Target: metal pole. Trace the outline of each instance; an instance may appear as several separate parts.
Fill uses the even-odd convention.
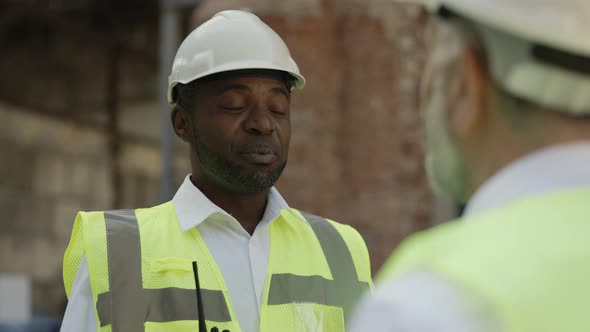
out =
[[[120,115],[119,84],[120,73],[119,68],[119,63],[121,54],[120,50],[121,46],[119,41],[116,37],[114,41],[110,46],[108,53],[106,88],[106,108],[108,115],[108,122],[107,126],[109,135],[109,146],[111,179],[112,189],[111,209],[115,209],[120,208],[123,198],[123,189],[122,176],[120,168],[121,142],[121,135],[119,127]]]
[[[168,77],[178,44],[179,36],[179,16],[178,11],[174,5],[169,4],[165,1],[160,1],[160,8],[159,42],[160,48],[159,52],[160,56],[160,83],[161,125],[162,134],[161,141],[162,171],[160,182],[160,201],[163,202],[170,200],[174,193],[174,172],[173,168],[174,148],[174,144],[175,138],[170,119],[170,107],[167,100],[167,93]]]
[[[174,182],[174,173],[173,166],[175,137],[170,120],[170,107],[167,100],[167,94],[168,76],[170,72],[176,51],[180,41],[180,34],[179,30],[181,18],[180,11],[198,7],[201,0],[160,0],[160,31],[159,35],[160,55],[160,99],[162,111],[161,114],[162,138],[161,142],[162,170],[162,174],[160,184],[160,200],[164,202],[171,199],[175,191]]]

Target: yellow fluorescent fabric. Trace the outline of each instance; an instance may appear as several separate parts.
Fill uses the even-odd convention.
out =
[[[71,240],[64,258],[64,284],[69,294],[82,254],[87,257],[99,331],[125,332],[148,331],[197,331],[198,321],[192,261],[198,260],[200,283],[208,328],[215,326],[235,332],[241,331],[228,292],[220,271],[196,228],[182,233],[172,203],[168,203],[147,209],[81,213],[76,218]],[[270,224],[270,250],[266,285],[261,306],[260,331],[344,331],[345,319],[351,307],[370,284],[370,268],[366,246],[358,233],[350,227],[296,210],[283,210],[280,216]]]
[[[590,331],[590,320],[587,315],[590,303],[590,240],[590,187],[523,199],[503,208],[450,223],[415,236],[406,241],[387,263],[380,277],[389,278],[417,269],[430,269],[477,296],[495,310],[492,314],[499,318],[507,332],[544,332],[557,331],[580,332]]]

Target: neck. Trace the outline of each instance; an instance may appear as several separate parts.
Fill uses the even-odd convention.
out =
[[[191,176],[191,182],[212,202],[234,217],[249,234],[253,234],[254,230],[264,215],[266,208],[269,191],[254,193],[235,193],[205,181],[201,181]]]
[[[471,197],[482,184],[502,169],[516,160],[541,149],[557,145],[585,141],[590,141],[590,121],[571,117],[555,112],[544,112],[542,117],[535,118],[534,126],[532,119],[529,126],[517,129],[508,127],[498,130],[495,136],[486,138],[480,137],[476,141],[483,142],[483,145],[476,148],[479,152],[471,154],[475,171],[469,185],[468,197]]]

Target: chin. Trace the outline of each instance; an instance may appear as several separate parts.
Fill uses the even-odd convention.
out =
[[[278,163],[274,165],[269,164],[264,167],[256,167],[243,173],[236,178],[234,183],[236,188],[238,188],[241,193],[255,193],[267,191],[273,187],[280,177],[284,168],[284,163]]]

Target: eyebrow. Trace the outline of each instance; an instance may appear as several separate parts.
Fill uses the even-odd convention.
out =
[[[274,87],[270,90],[276,93],[282,94],[289,99],[290,99],[290,94],[286,88],[280,87]]]
[[[218,96],[230,90],[250,91],[250,88],[248,86],[241,84],[230,84],[219,89],[216,93]],[[273,87],[272,86],[271,91],[275,93],[283,94],[285,97],[290,98],[290,94],[288,90],[286,88],[280,87]]]

